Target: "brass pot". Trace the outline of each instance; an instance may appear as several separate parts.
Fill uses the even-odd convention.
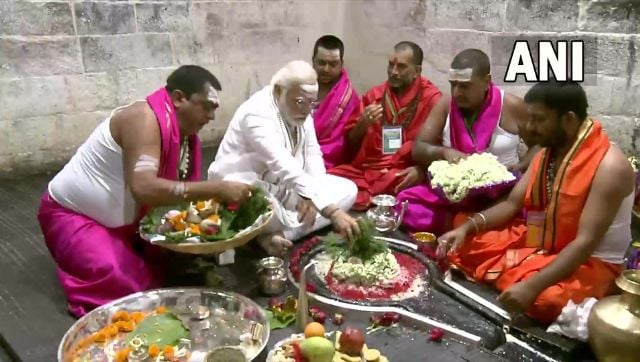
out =
[[[616,280],[617,285],[624,293],[620,295],[610,296],[599,301],[595,304],[588,319],[589,337],[589,342],[599,361],[606,362],[630,362],[640,360],[640,270],[625,270]]]

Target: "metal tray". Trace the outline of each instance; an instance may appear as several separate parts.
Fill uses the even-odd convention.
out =
[[[309,297],[309,307],[317,307],[326,313],[325,329],[331,337],[335,331],[343,331],[348,326],[360,329],[365,333],[365,342],[368,348],[378,349],[390,362],[397,362],[425,360],[440,361],[456,361],[465,360],[477,362],[494,361],[506,361],[481,346],[480,337],[427,317],[422,316],[412,313],[400,308],[373,306],[351,305],[320,296]],[[396,326],[372,331],[368,333],[366,329],[370,324],[371,316],[385,312],[395,312],[401,315],[400,319]],[[428,341],[429,332],[436,327],[444,330],[444,337],[440,342]],[[273,336],[281,339],[270,351],[270,357],[275,349],[290,338],[292,334],[283,335],[276,330]],[[345,319],[343,324],[339,326],[332,323],[331,319],[336,312],[343,315]]]
[[[79,341],[106,326],[117,311],[124,310],[131,312],[138,311],[150,311],[160,306],[164,306],[178,317],[189,330],[190,336],[190,355],[187,362],[203,361],[208,351],[220,346],[242,346],[249,360],[256,358],[266,346],[270,335],[270,327],[264,311],[258,304],[240,294],[219,290],[199,288],[182,288],[178,289],[159,289],[133,294],[97,308],[80,319],[67,331],[58,347],[58,362],[70,361],[74,348]],[[114,356],[106,355],[105,351],[114,348],[113,344],[124,343],[118,338],[102,346],[94,345],[88,360],[95,361],[112,361]],[[257,342],[249,342],[244,336],[251,333],[252,326],[257,324],[262,326]]]

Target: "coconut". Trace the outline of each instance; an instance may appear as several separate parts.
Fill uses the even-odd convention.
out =
[[[205,219],[200,222],[200,229],[203,230],[204,230],[212,226],[217,226],[219,225],[209,219]]]
[[[181,212],[177,210],[171,210],[165,213],[164,218],[168,220],[173,218],[181,214]]]

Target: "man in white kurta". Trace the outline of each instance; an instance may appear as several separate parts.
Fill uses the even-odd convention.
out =
[[[214,162],[209,166],[208,175],[209,180],[236,181],[260,186],[270,194],[276,202],[276,216],[258,241],[269,254],[276,255],[282,253],[294,241],[332,223],[337,230],[349,238],[359,233],[357,222],[346,213],[355,202],[357,187],[351,180],[327,174],[310,113],[317,97],[317,76],[311,65],[302,61],[294,61],[279,70],[273,78],[271,84],[254,94],[238,108],[224,136]]]

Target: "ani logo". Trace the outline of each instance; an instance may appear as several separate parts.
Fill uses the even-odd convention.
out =
[[[537,70],[534,64],[534,59],[532,51],[527,40],[517,40],[514,44],[504,78],[504,83],[516,83],[518,75],[524,75],[526,82],[548,82],[552,73],[552,78],[559,82],[565,82],[569,81],[578,82],[583,82],[585,77],[585,69],[584,63],[585,59],[584,52],[585,46],[583,40],[576,40],[568,41],[564,40],[556,41],[557,49],[554,49],[553,41],[547,40],[542,40],[537,42]]]

